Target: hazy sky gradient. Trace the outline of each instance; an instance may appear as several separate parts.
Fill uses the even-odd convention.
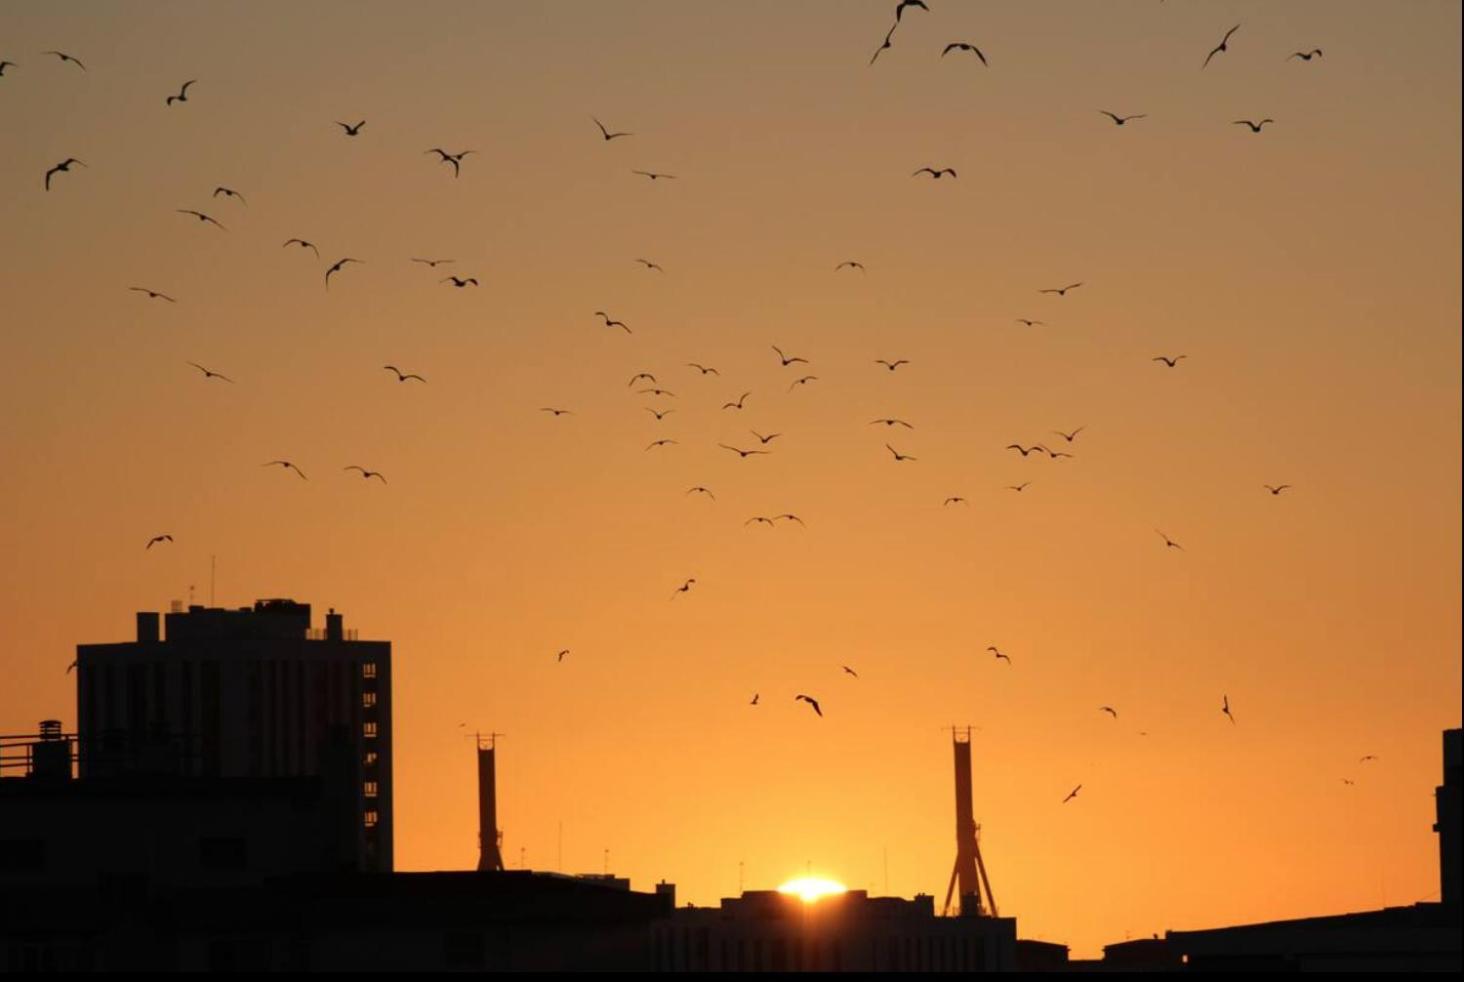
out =
[[[402,869],[465,868],[477,859],[473,756],[459,724],[501,731],[500,808],[508,864],[555,868],[559,822],[566,868],[665,879],[701,905],[746,886],[770,887],[811,866],[856,887],[890,892],[943,894],[954,853],[948,724],[975,724],[976,812],[997,901],[1022,932],[1090,952],[1132,934],[1412,902],[1438,893],[1432,790],[1439,779],[1439,731],[1460,721],[1460,8],[1455,2],[954,3],[907,13],[891,48],[869,67],[894,3],[11,3],[0,9],[0,104],[0,349],[8,374],[0,393],[0,623],[7,625],[0,732],[28,731],[42,715],[74,721],[72,646],[130,638],[132,611],[206,595],[215,554],[220,604],[290,595],[394,645],[398,862]],[[1072,461],[1024,460],[1002,447],[1080,426]],[[810,359],[818,381],[792,392],[770,344]],[[783,433],[768,456],[741,461],[715,444],[753,445],[747,428]],[[650,401],[625,383],[649,370],[678,398]],[[423,149],[473,149],[458,178]],[[747,517],[786,511],[809,527],[744,527]],[[957,39],[980,45],[991,67],[939,49]],[[88,163],[42,188],[44,170],[70,155]],[[345,255],[364,259],[323,288],[324,266]],[[925,164],[958,169],[956,181],[910,178]],[[426,375],[429,385],[397,385],[384,363]],[[1238,21],[1229,49],[1201,71],[1204,54]],[[259,464],[279,456],[298,462],[310,481]],[[384,472],[388,487],[341,472],[350,463]],[[437,284],[448,271],[481,279],[476,291]],[[885,414],[912,420],[913,432],[865,425]],[[176,295],[176,307],[126,291],[134,284]],[[204,227],[175,208],[205,210],[230,228]],[[599,326],[597,308],[630,323],[633,335]],[[604,143],[589,116],[635,136]],[[298,235],[319,245],[323,259],[279,244]],[[241,190],[249,204],[208,197],[217,184]],[[434,274],[409,256],[457,257]],[[1098,110],[1149,115],[1115,128]],[[188,359],[236,379],[205,383]],[[1230,120],[1275,118],[1259,136]],[[1065,299],[1036,291],[1083,280]],[[70,51],[87,72],[38,52]],[[332,122],[367,120],[354,140]],[[791,698],[817,695],[824,720]],[[751,389],[743,413],[717,408]],[[163,105],[191,77],[188,103]],[[911,359],[891,375],[872,359]],[[920,459],[894,464],[884,442]],[[632,168],[678,174],[652,184]]]

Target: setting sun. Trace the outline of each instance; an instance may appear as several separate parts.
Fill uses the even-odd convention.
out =
[[[826,896],[845,893],[847,888],[837,881],[819,877],[805,876],[788,881],[778,888],[779,893],[797,895],[806,903],[813,902]]]

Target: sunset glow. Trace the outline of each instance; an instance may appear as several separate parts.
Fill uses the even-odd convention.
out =
[[[824,897],[844,893],[847,889],[844,885],[834,880],[815,876],[805,876],[793,879],[783,884],[777,889],[779,893],[797,895],[806,903],[814,902]]]

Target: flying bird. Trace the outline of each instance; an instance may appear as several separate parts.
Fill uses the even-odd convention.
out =
[[[986,650],[993,653],[995,659],[1005,661],[1010,665],[1012,662],[1009,656],[1002,652],[996,646],[987,646]]]
[[[0,77],[3,77],[7,67],[19,67],[15,65],[17,64],[6,60],[0,62]]]
[[[466,277],[448,276],[439,281],[441,283],[446,283],[450,281],[455,288],[462,288],[471,285],[475,287],[479,286],[479,281],[473,277]]]
[[[570,653],[570,649],[562,649],[557,652],[556,658],[557,662],[562,662],[565,656]]]
[[[77,661],[74,661],[69,664],[66,669],[66,673],[68,674],[77,667]]]
[[[874,363],[885,366],[891,372],[895,371],[899,366],[911,363],[906,359],[900,359],[892,362],[884,359],[877,359]]]
[[[648,381],[654,384],[658,381],[653,374],[646,372],[640,372],[633,376],[629,381],[627,387],[633,386],[637,381],[644,380]]]
[[[848,666],[842,666],[843,672],[857,679],[859,677],[857,673],[853,669]]]
[[[1298,51],[1289,56],[1287,60],[1294,58],[1299,58],[1305,61],[1309,61],[1314,57],[1320,57],[1323,53],[1321,48],[1315,48],[1308,52],[1304,52]]]
[[[145,550],[149,550],[154,545],[165,541],[171,543],[174,541],[170,534],[162,534],[150,538],[145,546]]]
[[[780,433],[775,433],[765,436],[754,430],[748,431],[759,440],[762,445],[765,445],[783,434]]]
[[[650,407],[644,407],[647,411],[652,413],[658,422],[662,420],[665,415],[675,412],[675,408],[659,411]]]
[[[1283,491],[1293,486],[1286,484],[1276,486],[1266,484],[1262,486],[1274,496],[1278,496]]]
[[[1031,454],[1046,450],[1046,448],[1040,444],[1029,447],[1024,447],[1019,444],[1014,443],[1004,448],[1017,450],[1024,458]]]
[[[1073,789],[1062,801],[1064,804],[1076,797],[1083,786],[1080,784]]]
[[[46,171],[44,179],[44,184],[45,190],[49,191],[52,176],[57,173],[69,173],[72,164],[79,164],[84,167],[88,166],[84,162],[76,158],[69,157]]]
[[[1235,721],[1230,709],[1228,702],[1228,695],[1223,695],[1222,712],[1230,721],[1234,725]]]
[[[628,326],[622,321],[612,319],[605,311],[596,311],[595,315],[601,317],[606,327],[620,327],[628,334],[632,333]]]
[[[759,700],[760,694],[755,693],[749,705],[753,706],[757,706],[759,704]]]
[[[221,193],[227,197],[237,198],[242,203],[247,206],[247,201],[243,195],[235,190],[221,186],[217,186],[213,192],[212,197],[218,197]]]
[[[1042,449],[1047,453],[1050,459],[1071,458],[1074,456],[1065,452],[1053,450],[1044,446],[1040,448]]]
[[[822,715],[821,709],[817,700],[807,695],[799,694],[795,696],[795,701],[803,701],[809,704],[820,718]]]
[[[675,595],[689,592],[692,585],[696,583],[696,578],[689,578],[683,582],[683,584],[674,591],[671,599],[674,599]]]
[[[923,173],[929,173],[934,180],[939,180],[943,174],[949,174],[953,179],[958,176],[956,172],[953,168],[945,168],[937,169],[929,166],[925,166],[912,173],[912,176],[917,176]]]
[[[882,43],[871,58],[869,64],[872,66],[883,51],[892,47],[892,38],[898,24],[898,20],[890,29],[887,33]]]
[[[720,374],[717,369],[696,363],[687,363],[688,366],[696,369],[703,375],[707,375],[709,374],[716,375]]]
[[[1171,369],[1177,366],[1178,361],[1188,357],[1182,354],[1174,357],[1162,356],[1151,357],[1151,361],[1162,362]]]
[[[773,344],[772,349],[776,352],[780,359],[783,367],[796,363],[803,363],[808,364],[807,359],[796,356],[788,356],[777,346]]]
[[[195,84],[197,80],[190,80],[183,83],[178,94],[168,96],[164,103],[169,106],[175,102],[187,102],[187,90],[191,85]]]
[[[361,129],[365,124],[365,120],[361,120],[353,126],[344,122],[336,121],[336,125],[341,126],[344,130],[347,136],[353,137],[358,135]]]
[[[1028,481],[1021,484],[1020,485],[1006,486],[1006,488],[1017,492],[1021,492],[1033,482]]]
[[[817,376],[808,375],[799,378],[789,385],[789,389],[790,393],[795,388],[801,385],[804,385],[812,381],[819,380]]]
[[[177,212],[190,215],[198,218],[201,222],[214,224],[222,230],[228,229],[215,219],[201,212],[190,209],[176,209]]]
[[[750,396],[751,392],[745,392],[734,402],[727,402],[720,408],[725,409],[732,408],[740,410],[744,408],[744,402],[747,397]]]
[[[744,524],[745,526],[756,523],[766,524],[770,527],[774,527],[774,523],[771,518],[764,516],[755,516],[748,519]]]
[[[959,50],[972,52],[978,57],[983,65],[990,67],[986,58],[979,48],[967,42],[953,42],[946,45],[941,54],[942,59],[947,54],[953,50]]]
[[[217,378],[233,383],[232,379],[220,373],[214,372],[197,363],[189,361],[187,364],[200,370],[203,374],[205,379],[213,378]]]
[[[672,179],[676,179],[676,175],[672,175],[667,173],[650,172],[638,170],[633,170],[634,174],[645,176],[653,182],[661,178]]]
[[[63,63],[67,62],[71,62],[75,64],[84,71],[86,70],[85,65],[75,57],[60,51],[52,50],[41,53],[57,56]]]
[[[895,462],[899,462],[907,460],[918,460],[914,456],[904,455],[888,444],[885,444],[886,448],[891,452],[894,458]]]
[[[411,261],[415,263],[419,263],[427,265],[431,268],[435,268],[438,264],[446,264],[456,261],[452,259],[434,259],[412,258]]]
[[[773,521],[786,520],[794,521],[802,526],[806,527],[806,523],[799,517],[791,513],[784,513],[773,517]]]
[[[1183,551],[1183,547],[1169,538],[1166,534],[1159,530],[1155,529],[1156,533],[1159,534],[1166,544],[1166,548],[1174,548]]]
[[[715,501],[715,495],[707,488],[703,486],[695,486],[686,490],[685,494],[697,493],[704,494],[712,500]]]
[[[1355,785],[1355,781],[1345,778],[1340,779],[1344,785],[1353,786]]]
[[[1371,761],[1375,761],[1378,759],[1376,755],[1369,754],[1363,756],[1359,758],[1359,763],[1363,763]]]
[[[943,506],[946,506],[957,503],[968,504],[967,500],[963,497],[955,496],[947,497],[943,502]]]
[[[1253,133],[1260,133],[1265,124],[1275,122],[1270,118],[1266,118],[1259,122],[1255,122],[1250,120],[1239,120],[1233,121],[1232,125],[1247,125]]]
[[[608,142],[616,138],[634,135],[633,133],[627,132],[609,132],[606,128],[598,119],[592,116],[592,119],[600,130],[605,141]]]
[[[572,414],[572,411],[560,408],[544,407],[540,411],[548,412],[552,414],[556,417],[567,414]]]
[[[1210,51],[1202,65],[1202,69],[1206,67],[1215,54],[1228,51],[1227,45],[1230,38],[1239,28],[1242,25],[1238,24],[1228,30],[1222,40],[1215,48]]]
[[[1035,326],[1045,326],[1045,322],[1038,320],[1023,318],[1016,318],[1015,321],[1028,327]]]
[[[292,244],[297,244],[302,248],[310,248],[316,255],[319,259],[319,252],[317,247],[309,241],[297,238],[290,238],[282,246],[287,247]]]
[[[1053,431],[1054,434],[1061,436],[1069,443],[1073,442],[1078,434],[1084,430],[1086,426],[1081,426],[1070,433],[1059,431]]]
[[[1099,707],[1100,711],[1106,712],[1116,719],[1118,715],[1115,709],[1110,706],[1105,705]]]
[[[348,257],[341,259],[328,268],[325,274],[325,285],[328,290],[330,278],[333,274],[341,270],[346,263],[360,263],[364,261]]]
[[[294,470],[301,479],[306,479],[306,475],[292,462],[285,460],[273,460],[260,466],[281,466],[286,469]]]
[[[658,264],[642,258],[638,258],[633,261],[642,265],[649,270],[664,272],[663,268]]]
[[[1121,116],[1106,110],[1100,110],[1100,113],[1110,117],[1116,125],[1121,126],[1125,124],[1129,120],[1146,118],[1146,114],[1137,114],[1126,116]]]
[[[675,393],[658,388],[650,388],[648,389],[637,390],[637,394],[648,394],[659,397],[662,396],[676,397]]]
[[[660,439],[653,442],[645,448],[648,451],[655,448],[666,445],[673,445],[677,444],[677,441],[673,439]]]
[[[174,297],[146,288],[135,286],[127,288],[133,292],[139,292],[147,294],[149,299],[162,299],[172,303],[177,303]]]
[[[387,483],[383,475],[379,472],[369,470],[357,465],[349,465],[342,470],[355,470],[360,472],[363,479],[368,479],[372,477],[378,478],[383,484]]]
[[[900,22],[904,9],[908,7],[915,7],[930,12],[923,0],[900,0],[896,8],[895,14],[896,18],[896,25]]]
[[[426,384],[426,379],[418,374],[412,373],[405,373],[397,367],[393,365],[385,365],[382,370],[390,370],[396,374],[398,383],[404,382],[410,379],[415,379]]]
[[[913,426],[904,420],[896,418],[882,418],[871,421],[869,425],[883,424],[889,427],[896,425],[900,425],[908,429],[913,429]]]
[[[844,268],[858,269],[862,272],[867,272],[863,264],[857,261],[843,261],[834,268],[836,272]]]
[[[740,458],[745,459],[752,455],[768,455],[770,452],[763,450],[744,450],[725,444],[718,444],[718,446],[738,454]]]
[[[478,152],[474,150],[465,150],[455,154],[448,153],[440,148],[432,148],[423,152],[427,154],[435,153],[439,154],[441,162],[450,163],[454,169],[454,177],[460,176],[460,165],[464,156]]]
[[[1067,291],[1082,286],[1083,282],[1079,282],[1073,283],[1061,288],[1051,288],[1038,290],[1040,294],[1055,294],[1065,297]]]

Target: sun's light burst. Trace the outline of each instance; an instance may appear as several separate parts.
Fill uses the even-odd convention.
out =
[[[847,888],[839,882],[821,877],[805,876],[793,879],[778,887],[778,893],[797,895],[807,904],[826,896],[845,893]]]

